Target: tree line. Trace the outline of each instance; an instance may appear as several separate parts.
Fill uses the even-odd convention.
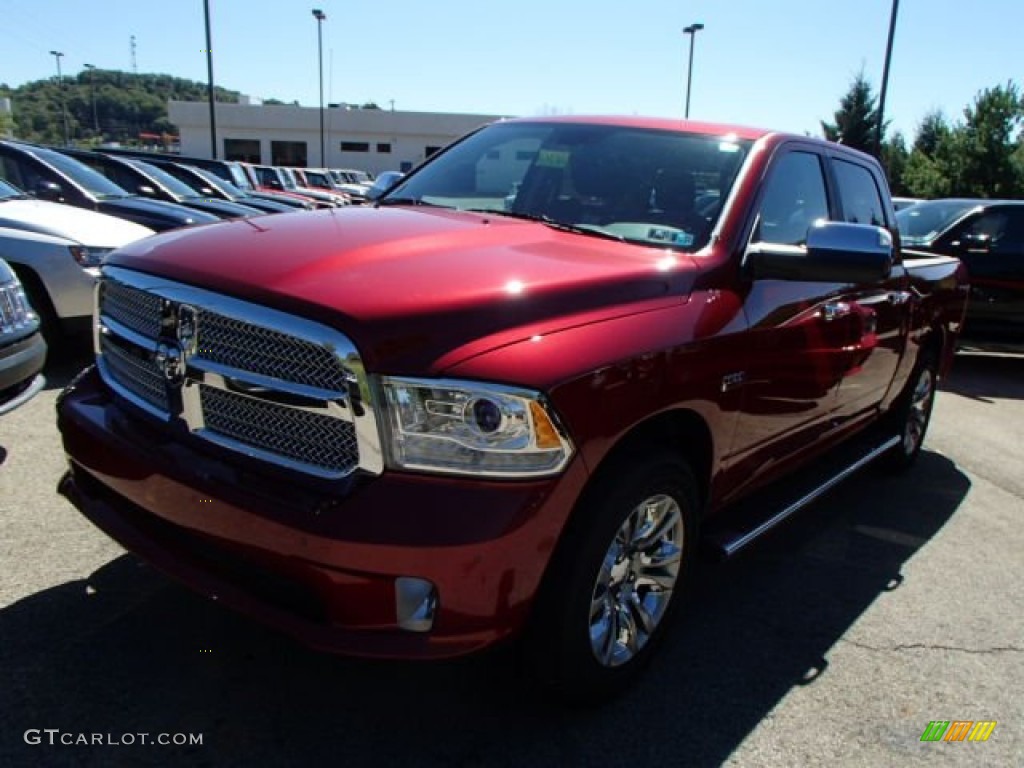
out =
[[[821,122],[824,138],[876,155],[885,166],[894,195],[928,198],[953,197],[988,198],[1024,198],[1024,97],[1013,81],[982,90],[963,110],[960,119],[951,120],[940,110],[931,111],[922,118],[911,142],[900,131],[887,138],[888,121],[881,127],[882,142],[878,143],[878,116],[877,101],[870,83],[862,73],[855,77],[834,115],[834,122]]]
[[[46,144],[63,144],[64,126],[61,104],[62,96],[67,112],[69,138],[72,142],[85,144],[106,141],[137,144],[141,133],[170,137],[178,133],[167,117],[167,100],[203,101],[207,99],[207,84],[163,74],[140,74],[96,68],[64,77],[62,83],[53,78],[30,82],[15,88],[0,83],[0,97],[9,97],[12,103],[12,115],[6,116],[7,124],[0,123],[0,135],[12,134],[19,139]],[[237,104],[239,92],[215,87],[215,101]]]

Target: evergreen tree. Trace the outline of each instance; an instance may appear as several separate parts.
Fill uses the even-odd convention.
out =
[[[870,84],[862,71],[854,79],[847,94],[840,99],[840,107],[834,114],[834,123],[821,122],[824,138],[877,156],[880,154],[876,142],[876,133],[878,122],[877,99]]]

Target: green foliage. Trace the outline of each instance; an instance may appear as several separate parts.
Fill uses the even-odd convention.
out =
[[[208,98],[206,84],[162,74],[136,74],[114,70],[95,69],[64,77],[62,89],[54,78],[31,82],[13,89],[5,85],[0,86],[0,96],[9,96],[12,100],[15,134],[18,138],[42,143],[63,144],[62,95],[66,105],[70,137],[74,142],[100,138],[106,141],[137,142],[139,133],[165,134],[174,131],[167,118],[167,100],[204,101]],[[214,87],[215,100],[227,103],[238,103],[238,92]],[[98,137],[94,129],[93,100],[94,92],[100,132]]]
[[[929,197],[1024,198],[1024,144],[1020,127],[1024,121],[1024,100],[1012,80],[1005,85],[983,90],[976,97],[974,103],[963,110],[964,122],[950,126],[940,112],[929,113],[921,122],[900,182],[912,196]]]
[[[903,178],[910,153],[907,148],[905,139],[901,133],[897,132],[892,138],[883,143],[881,157],[881,162],[887,173],[891,191],[893,195],[907,195],[908,191],[904,184]]]
[[[852,148],[877,155],[876,132],[878,123],[877,100],[865,75],[862,71],[854,79],[847,94],[840,99],[840,107],[834,114],[834,123],[822,121],[821,125],[825,138]]]
[[[1024,198],[1024,98],[1015,82],[1009,81],[1006,85],[982,90],[975,98],[974,103],[963,109],[963,122],[950,124],[941,111],[935,110],[924,115],[909,150],[903,136],[898,134],[882,144],[879,156],[888,173],[893,194],[927,198],[950,197],[994,198]],[[821,123],[826,138],[874,154],[874,130],[877,123],[877,113],[870,85],[860,73],[842,99],[833,123]]]

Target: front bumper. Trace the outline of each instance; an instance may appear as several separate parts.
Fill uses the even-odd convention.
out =
[[[58,400],[58,423],[72,468],[62,481],[60,491],[108,535],[173,577],[317,648],[371,657],[434,658],[459,655],[486,647],[516,632],[524,622],[562,528],[586,479],[578,458],[558,477],[541,481],[498,482],[387,472],[383,476],[308,487],[275,471],[218,454],[213,447],[172,441],[112,395],[92,369],[72,384]],[[396,581],[411,578],[429,581],[436,589],[437,609],[429,632],[402,630],[397,619]]]

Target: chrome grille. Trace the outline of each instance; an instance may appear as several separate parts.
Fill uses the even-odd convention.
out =
[[[272,329],[255,325],[206,310],[199,310],[197,342],[198,355],[205,359],[233,368],[245,370],[281,380],[343,393],[347,387],[349,375],[341,366],[335,353],[330,349]]]
[[[168,412],[169,406],[165,380],[150,356],[142,357],[146,353],[140,350],[135,354],[107,337],[103,337],[100,342],[103,361],[118,384],[162,412]]]
[[[139,290],[116,281],[106,281],[103,285],[101,302],[103,313],[136,332],[153,339],[159,335],[161,324],[161,309],[162,301],[159,296]]]
[[[121,396],[152,413],[186,425],[192,434],[227,448],[320,477],[337,478],[360,468],[375,474],[384,470],[381,444],[368,384],[356,349],[343,334],[312,321],[186,285],[108,265],[97,293],[98,322],[95,337],[100,373]]]
[[[354,469],[358,459],[355,431],[352,423],[330,416],[300,410],[200,384],[200,397],[206,429],[251,447],[335,473],[347,473]]]

